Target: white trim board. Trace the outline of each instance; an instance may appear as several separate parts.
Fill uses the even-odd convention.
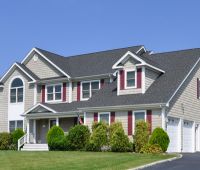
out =
[[[48,62],[55,68],[67,77],[70,78],[72,78],[70,76],[55,64],[51,61],[43,54],[38,50],[35,48],[33,48],[26,56],[21,63],[23,64],[27,63],[26,62],[34,51],[35,52],[37,53],[42,57]]]
[[[11,71],[15,71],[12,69],[15,69],[15,67],[19,68],[21,71],[31,79],[34,81],[32,82],[36,82],[36,80],[22,68],[19,64],[15,63],[14,63],[4,75],[0,80],[0,82],[4,82],[3,81]]]
[[[116,69],[123,68],[123,66],[118,66],[121,62],[127,59],[127,57],[131,56],[133,58],[140,62],[142,63],[137,65],[136,63],[136,66],[141,66],[145,65],[151,68],[160,72],[164,73],[166,72],[158,68],[147,63],[143,60],[133,53],[129,51],[125,53],[112,67],[112,69]]]

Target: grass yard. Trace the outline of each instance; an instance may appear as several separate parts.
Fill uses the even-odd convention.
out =
[[[5,170],[41,170],[65,170],[63,169],[72,170],[76,170],[80,169],[81,170],[96,169],[117,170],[121,170],[135,167],[156,161],[173,157],[176,155],[151,155],[141,154],[125,153],[93,152],[28,152],[6,151],[0,151],[0,169]]]

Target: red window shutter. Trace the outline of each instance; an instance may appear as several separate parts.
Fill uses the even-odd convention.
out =
[[[137,88],[141,88],[142,82],[142,68],[138,68],[137,71]]]
[[[200,94],[200,87],[199,78],[197,78],[197,98],[198,100],[200,96],[199,92]]]
[[[111,124],[115,122],[115,112],[111,112],[110,124]]]
[[[77,101],[80,101],[80,82],[77,82]]]
[[[124,80],[125,82],[124,75],[124,70],[120,70],[120,90],[124,90]]]
[[[151,134],[152,128],[152,110],[147,110],[147,121],[149,124],[149,130]]]
[[[132,111],[128,111],[128,135],[132,135]]]
[[[100,86],[101,89],[104,85],[104,79],[101,79]]]
[[[42,85],[42,103],[45,103],[45,85]]]
[[[94,113],[94,122],[98,122],[98,113]]]
[[[63,102],[67,101],[66,100],[66,83],[63,83]]]

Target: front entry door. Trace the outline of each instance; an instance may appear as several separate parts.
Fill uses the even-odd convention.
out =
[[[48,134],[49,126],[49,120],[47,119],[40,119],[42,120],[37,120],[37,127],[36,125],[37,129],[37,138],[36,136],[37,140],[37,144],[38,143],[44,144],[47,143],[46,138],[47,132]]]

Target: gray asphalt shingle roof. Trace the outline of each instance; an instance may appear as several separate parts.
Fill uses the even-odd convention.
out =
[[[35,48],[38,50],[50,60],[65,72],[70,76],[74,78],[74,77],[78,77],[96,75],[98,75],[112,73],[115,71],[111,67],[128,51],[133,52],[131,53],[135,53],[143,46],[132,46],[134,47],[130,47],[124,48],[111,50],[80,55],[75,56],[65,57],[46,51],[38,48]],[[139,56],[140,58],[144,60],[149,64],[153,65],[157,67],[161,67],[154,61],[152,61],[145,57]]]
[[[166,72],[160,76],[149,88],[145,94],[137,94],[123,95],[117,96],[117,86],[116,79],[112,84],[108,84],[87,102],[87,107],[98,107],[124,105],[148,104],[167,103],[170,98],[184,79],[198,60],[200,57],[200,49],[190,49],[192,50],[187,50],[171,52],[154,54],[146,56],[153,61],[156,61],[160,65],[161,65],[163,70]]]

